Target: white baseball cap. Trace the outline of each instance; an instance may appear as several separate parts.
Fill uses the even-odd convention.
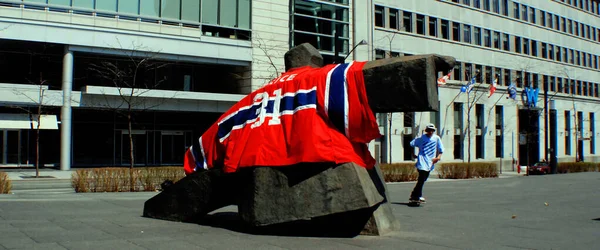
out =
[[[425,130],[431,130],[435,131],[437,130],[435,126],[436,125],[429,123],[431,124],[427,124],[425,128]]]

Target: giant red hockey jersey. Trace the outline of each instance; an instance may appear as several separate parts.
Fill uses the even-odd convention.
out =
[[[186,151],[184,167],[187,175],[200,168],[222,167],[226,173],[235,172],[239,168],[257,166],[268,166],[272,167],[287,166],[299,163],[328,162],[337,164],[352,162],[370,169],[375,163],[367,148],[367,143],[381,136],[374,116],[368,104],[362,71],[365,62],[354,62],[346,64],[328,65],[321,68],[313,68],[308,66],[290,70],[244,98],[225,113]]]

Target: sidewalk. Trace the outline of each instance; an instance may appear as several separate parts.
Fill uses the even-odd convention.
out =
[[[312,237],[281,234],[261,234],[244,227],[235,206],[230,206],[211,212],[202,223],[183,223],[142,217],[144,203],[157,192],[110,193],[22,192],[9,195],[0,195],[0,249],[228,249],[503,249],[598,249],[600,226],[600,192],[596,188],[600,172],[583,173],[533,176],[526,178],[488,178],[475,181],[452,181],[428,183],[425,189],[428,201],[424,207],[409,207],[406,202],[413,185],[388,185],[392,212],[401,225],[399,230],[381,237],[361,235],[351,238]],[[531,189],[535,192],[522,192]]]
[[[11,181],[24,180],[46,180],[50,179],[55,180],[71,179],[72,173],[76,171],[74,170],[63,171],[55,169],[40,169],[39,174],[40,178],[31,178],[36,176],[36,170],[32,168],[23,169],[11,168],[0,169],[0,172],[6,173]]]
[[[63,171],[55,169],[40,169],[40,176],[43,178],[37,179],[31,177],[35,177],[35,169],[12,169],[8,168],[6,169],[0,169],[0,172],[4,172],[8,174],[10,180],[14,181],[19,180],[36,180],[51,179],[56,180],[67,179],[71,179],[72,173],[76,171],[76,169],[66,170],[68,171]],[[499,178],[511,178],[513,177],[524,176],[524,170],[519,173],[515,171],[504,171],[500,174],[499,172]],[[434,170],[430,175],[428,182],[443,181],[457,181],[454,179],[439,179],[437,170]]]

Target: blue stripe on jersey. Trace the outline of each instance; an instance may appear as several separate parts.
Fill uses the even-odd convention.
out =
[[[262,104],[259,102],[246,109],[239,110],[233,115],[221,121],[218,129],[217,136],[220,140],[225,137],[233,130],[235,126],[239,126],[243,127],[247,122],[258,118],[259,112]],[[296,108],[308,105],[316,105],[316,90],[314,89],[307,92],[301,93],[293,93],[293,96],[282,96],[280,103],[280,108],[279,112],[280,114],[286,111],[294,111]],[[275,101],[270,99],[266,107],[266,111],[267,115],[272,114]],[[289,94],[289,93],[283,93],[282,95]]]
[[[328,111],[328,115],[329,119],[333,124],[337,130],[344,134],[345,134],[345,104],[346,84],[346,80],[345,71],[349,64],[341,64],[335,68],[331,75],[330,80]]]
[[[423,148],[424,154],[429,157],[433,158],[435,157],[436,147],[436,141],[430,140],[432,141],[426,142]]]

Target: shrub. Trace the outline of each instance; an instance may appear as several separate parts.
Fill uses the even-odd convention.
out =
[[[12,186],[11,180],[9,179],[7,174],[3,172],[0,172],[0,194],[6,194],[10,193]]]
[[[559,162],[557,165],[557,172],[560,173],[566,173],[585,172],[589,172],[600,171],[600,163],[582,162]]]
[[[487,162],[465,163],[459,162],[457,163],[442,163],[437,165],[436,168],[440,179],[458,179],[481,178],[498,178],[498,171],[496,163]]]
[[[144,168],[105,168],[83,169],[75,171],[72,175],[72,185],[76,192],[126,192],[149,191],[154,191],[160,189],[160,184],[167,180],[174,182],[178,181],[185,176],[182,167],[146,167]]]
[[[397,182],[416,181],[418,178],[418,172],[415,167],[414,163],[394,163],[392,164],[381,164],[380,167],[383,175],[386,182]]]

